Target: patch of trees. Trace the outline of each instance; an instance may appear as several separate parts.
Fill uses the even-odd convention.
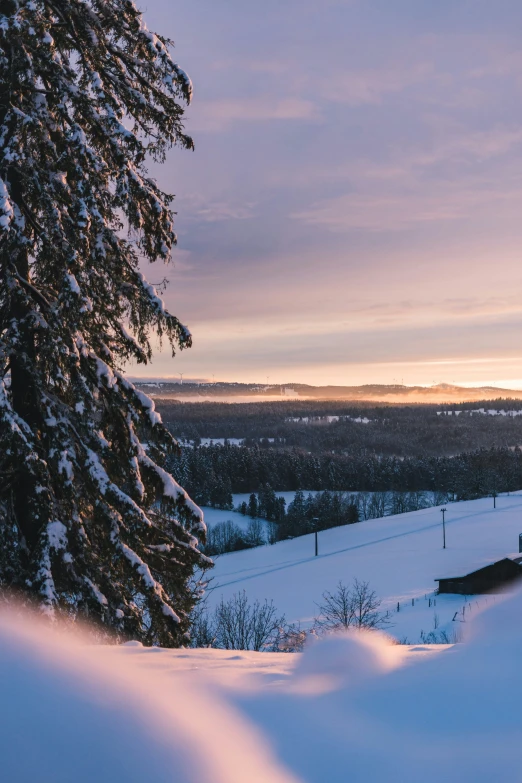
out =
[[[247,515],[253,518],[261,517],[269,521],[278,522],[283,521],[286,515],[286,500],[282,497],[277,497],[273,488],[267,483],[259,490],[258,494],[252,493],[249,498],[248,502],[244,501],[238,506],[236,510],[245,516]]]
[[[427,508],[448,502],[453,498],[448,493],[432,492],[371,492],[349,493],[325,491],[306,495],[302,490],[297,490],[294,499],[285,511],[285,501],[283,497],[276,498],[281,512],[276,521],[267,519],[264,505],[259,500],[255,493],[251,495],[248,503],[242,502],[235,510],[250,518],[246,530],[229,520],[214,525],[209,529],[204,550],[205,554],[213,556],[269,544],[322,530],[366,520]],[[276,494],[271,488],[265,486],[262,495]]]
[[[191,632],[191,642],[193,647],[209,647],[233,650],[278,651],[288,629],[284,615],[279,616],[273,602],[266,600],[262,603],[257,600],[251,603],[244,590],[226,601],[222,598],[213,611],[209,611],[205,605],[199,605],[193,613]]]
[[[472,413],[480,408],[509,411],[521,410],[521,401],[501,400],[445,405],[397,405],[331,401],[304,401],[241,403],[182,403],[158,399],[157,406],[172,433],[178,438],[199,443],[201,438],[244,438],[244,445],[251,447],[256,445],[268,449],[301,449],[315,453],[332,452],[352,455],[375,454],[382,456],[448,456],[483,448],[514,447],[522,442],[522,416],[494,416]],[[370,419],[367,424],[354,419]],[[453,415],[437,415],[442,411]],[[331,421],[332,417],[339,417],[339,421]],[[458,417],[452,411],[460,411]]]
[[[215,497],[228,504],[217,507],[232,508],[232,493],[258,493],[269,485],[275,492],[291,490],[331,490],[349,492],[417,492],[428,491],[446,493],[456,500],[472,499],[500,492],[513,491],[522,488],[522,451],[518,448],[492,448],[463,453],[453,457],[409,457],[404,459],[371,455],[311,454],[296,449],[284,451],[226,445],[182,449],[181,454],[170,458],[170,468],[177,479],[201,505],[217,505]]]
[[[209,647],[232,650],[295,652],[302,651],[308,636],[319,636],[334,632],[352,630],[370,630],[383,628],[391,623],[389,611],[385,613],[380,610],[382,602],[371,588],[369,583],[355,578],[349,587],[340,581],[333,592],[324,592],[311,628],[303,630],[299,624],[288,624],[284,615],[279,615],[273,601],[250,601],[244,590],[225,601],[223,596],[212,611],[204,602],[198,605],[192,614],[191,641],[192,647]]]
[[[293,501],[289,504],[287,512],[278,526],[278,540],[282,540],[305,534],[317,530],[322,530],[342,525],[356,523],[360,519],[358,506],[356,498],[345,493],[334,493],[327,491],[313,495],[305,496],[302,490],[297,490]]]
[[[246,530],[242,530],[238,525],[229,520],[217,524],[209,527],[204,548],[205,555],[214,556],[264,545],[267,543],[275,543],[278,537],[266,535],[264,522],[259,519],[252,519],[249,522]]]

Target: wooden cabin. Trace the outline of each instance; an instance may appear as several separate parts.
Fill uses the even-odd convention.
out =
[[[510,586],[517,580],[522,578],[522,571],[521,558],[512,559],[506,558],[472,572],[467,575],[436,579],[439,584],[438,593],[444,593],[470,595],[492,592],[499,592]]]

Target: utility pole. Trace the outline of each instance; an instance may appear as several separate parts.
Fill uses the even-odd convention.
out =
[[[443,547],[445,550],[446,546],[446,542],[445,523],[445,514],[447,509],[443,508],[442,510],[441,508],[442,517],[443,523],[442,521],[443,527]]]
[[[315,543],[315,555],[317,558],[318,554],[318,526],[319,518],[313,518],[314,527]]]

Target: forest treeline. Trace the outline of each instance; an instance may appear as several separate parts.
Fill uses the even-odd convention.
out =
[[[181,403],[170,400],[157,400],[157,407],[170,430],[180,440],[199,443],[201,438],[232,438],[244,440],[246,447],[258,445],[271,449],[301,449],[315,453],[330,452],[353,455],[373,454],[398,457],[449,456],[485,448],[513,447],[522,444],[522,416],[473,413],[478,409],[515,412],[522,409],[520,401],[503,399],[454,405],[373,405],[366,403],[299,401],[251,403]]]
[[[176,478],[199,504],[231,509],[232,493],[256,493],[267,486],[277,491],[299,490],[331,490],[349,492],[397,491],[402,492],[431,491],[451,494],[456,500],[476,498],[499,492],[513,491],[522,488],[522,451],[518,448],[492,448],[465,452],[453,457],[384,457],[373,455],[311,454],[297,450],[281,450],[226,445],[182,449],[179,456],[171,458],[169,466]]]

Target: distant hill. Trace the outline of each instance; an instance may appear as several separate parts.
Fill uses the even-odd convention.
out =
[[[188,381],[183,383],[160,379],[152,381],[134,379],[136,386],[155,398],[195,402],[199,401],[242,401],[300,399],[361,401],[397,403],[454,403],[501,399],[513,399],[522,400],[522,390],[513,390],[489,386],[466,388],[444,383],[429,387],[417,386],[373,384],[354,386],[316,386],[292,383],[280,385],[270,385],[218,382],[213,383]]]

